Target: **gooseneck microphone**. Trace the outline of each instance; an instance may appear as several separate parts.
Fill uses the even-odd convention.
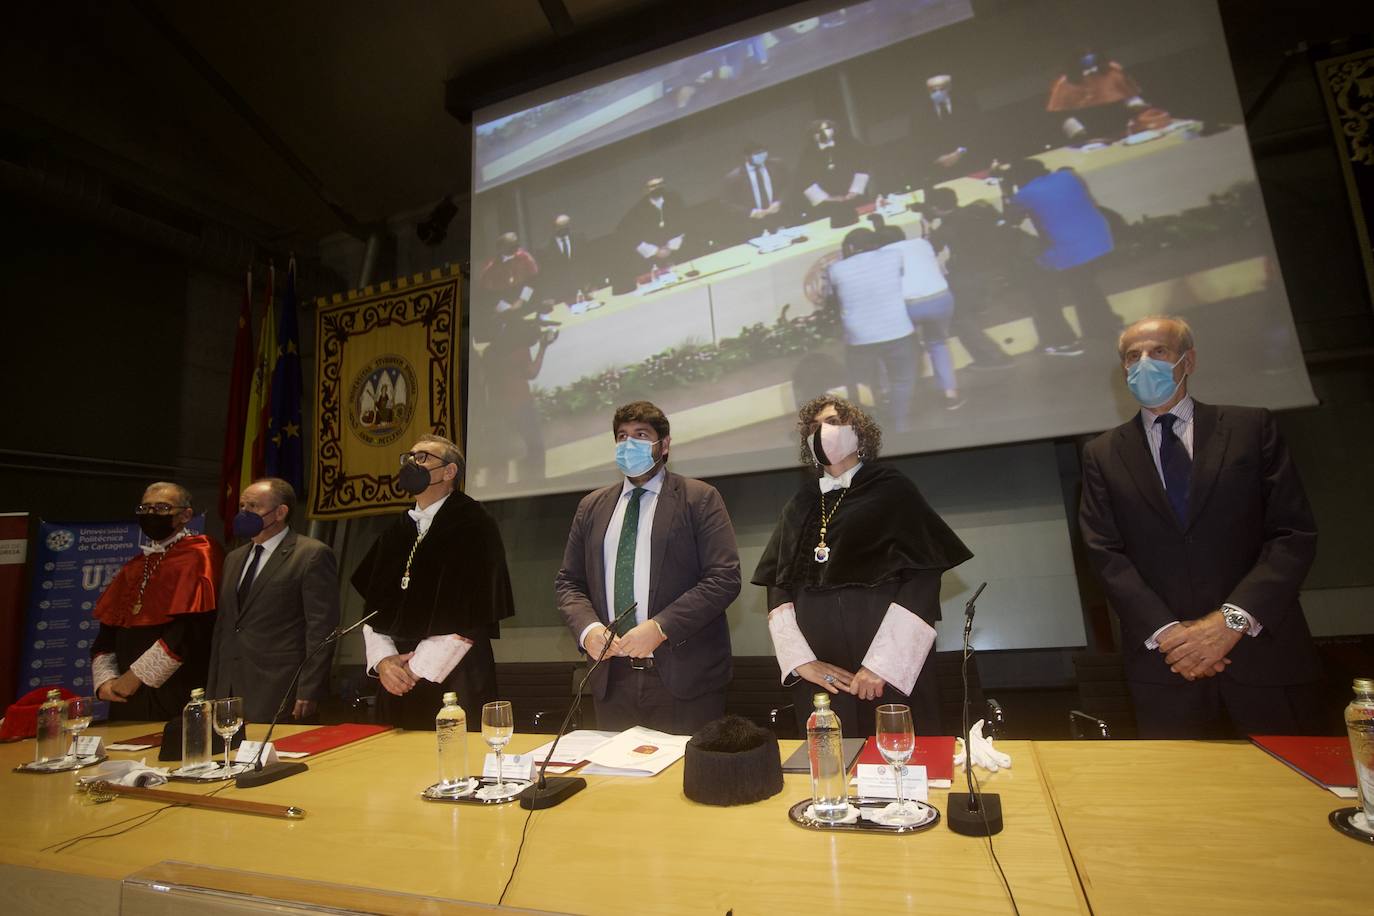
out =
[[[624,619],[635,611],[638,602],[633,602],[607,626],[611,637],[606,640],[600,653],[579,683],[572,703],[547,754],[540,765],[538,777],[520,796],[520,803],[523,808],[533,810],[554,807],[586,787],[586,780],[580,777],[554,777],[546,779],[545,771],[581,702],[583,694],[583,689],[591,675],[606,657],[618,626]]]
[[[305,666],[320,650],[336,642],[342,637],[358,629],[381,612],[375,610],[346,628],[336,627],[329,635],[307,654],[298,667],[289,683],[269,726],[267,734],[258,748],[251,769],[236,776],[235,783],[237,788],[248,788],[266,784],[308,770],[308,765],[299,761],[281,761],[263,766],[262,756],[277,722],[294,695],[295,688]]]
[[[969,836],[990,836],[1003,830],[1002,808],[999,794],[983,793],[976,789],[973,773],[972,749],[970,740],[968,663],[973,651],[970,640],[972,625],[976,609],[976,601],[986,587],[987,582],[983,582],[966,604],[961,671],[963,692],[962,721],[967,793],[949,793],[947,816],[949,829],[959,834]]]

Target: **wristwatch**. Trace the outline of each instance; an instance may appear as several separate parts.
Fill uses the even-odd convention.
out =
[[[1237,608],[1229,605],[1224,605],[1221,610],[1225,624],[1230,629],[1248,635],[1251,625],[1246,614]]]

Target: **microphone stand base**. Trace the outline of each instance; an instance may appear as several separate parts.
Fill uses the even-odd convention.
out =
[[[950,830],[961,835],[978,837],[995,835],[1003,830],[1003,820],[1000,796],[994,793],[984,793],[974,796],[967,792],[959,793],[951,792],[948,797],[946,813],[947,823]]]
[[[520,804],[523,809],[536,810],[554,807],[586,787],[586,780],[579,777],[547,777],[542,786],[537,782],[529,786],[520,796]]]
[[[308,770],[308,766],[304,763],[296,761],[283,761],[263,766],[260,770],[249,770],[235,777],[236,788],[249,788],[267,784]]]

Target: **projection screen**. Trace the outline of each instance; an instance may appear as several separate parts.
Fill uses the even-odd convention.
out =
[[[1117,424],[1135,408],[1120,381],[1115,339],[1123,323],[1156,313],[1182,314],[1195,328],[1200,359],[1192,390],[1203,400],[1284,408],[1314,403],[1276,259],[1217,10],[1197,0],[974,2],[967,0],[873,0],[846,5],[806,4],[476,112],[474,138],[468,491],[484,500],[603,486],[613,472],[612,412],[626,401],[651,399],[669,414],[676,471],[705,477],[795,465],[797,408],[818,393],[837,392],[863,402],[881,422],[887,454],[926,452],[1093,432]]]

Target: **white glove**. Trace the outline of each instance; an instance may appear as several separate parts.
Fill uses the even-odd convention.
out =
[[[128,760],[107,760],[89,774],[82,778],[82,782],[104,781],[117,785],[137,787],[152,787],[168,782],[168,768],[146,766],[146,758],[138,761]]]
[[[993,749],[992,739],[984,736],[982,732],[984,720],[979,718],[970,730],[965,747],[971,750],[972,763],[994,773],[1000,769],[1012,767],[1010,755]],[[963,766],[965,761],[964,751],[959,751],[954,758],[954,766]]]

